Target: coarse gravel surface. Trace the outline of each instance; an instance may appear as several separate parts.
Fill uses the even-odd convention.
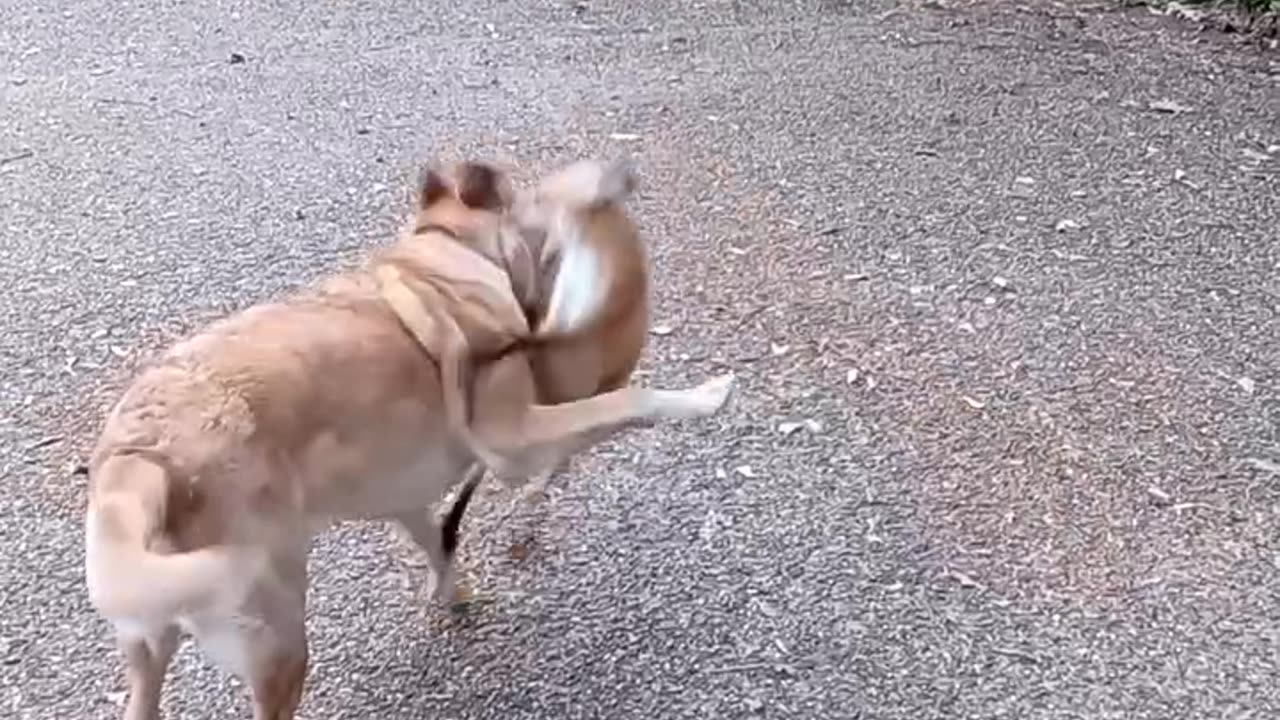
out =
[[[80,566],[84,479],[71,473],[135,360],[177,334],[351,262],[395,231],[416,168],[425,158],[479,156],[508,163],[526,177],[580,156],[635,155],[644,181],[635,207],[654,253],[658,323],[641,381],[678,386],[732,368],[741,378],[735,405],[714,421],[640,431],[582,457],[545,505],[515,505],[507,493],[486,494],[467,523],[463,558],[480,601],[459,618],[426,603],[420,562],[381,524],[348,524],[316,540],[310,624],[314,661],[303,718],[1276,718],[1280,709],[1280,56],[1138,11],[1069,3],[887,3],[616,0],[436,3],[6,1],[0,26],[0,445],[0,715],[16,719],[118,718],[124,685],[107,627],[88,610]],[[169,718],[247,718],[244,690],[187,646],[176,661],[164,702]]]

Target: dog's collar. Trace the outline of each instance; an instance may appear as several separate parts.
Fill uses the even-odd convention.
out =
[[[442,224],[430,222],[415,226],[414,234],[438,233],[450,239],[463,248],[489,262],[499,269],[508,278],[508,284],[513,283],[514,277],[505,249],[500,250],[501,257],[500,261],[481,252],[464,241],[456,230]],[[531,327],[533,323],[532,312],[523,305],[517,296],[517,301]],[[500,230],[499,232],[499,244],[506,242]],[[512,290],[516,292],[513,285]]]
[[[470,252],[486,260],[500,269],[510,278],[511,271],[504,255],[501,262],[479,251],[464,241],[456,230],[445,225],[437,223],[426,223],[415,226],[414,235],[434,233],[443,235]]]
[[[435,233],[442,234],[456,241],[461,241],[459,234],[453,229],[442,224],[436,223],[425,223],[420,225],[415,226],[414,234]]]

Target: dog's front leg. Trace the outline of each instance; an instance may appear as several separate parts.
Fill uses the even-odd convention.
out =
[[[444,552],[443,532],[432,519],[429,510],[399,514],[395,519],[414,543],[426,556],[428,571],[428,595],[445,605],[451,602],[456,582],[451,554]]]
[[[432,511],[428,509],[400,514],[394,518],[414,543],[426,556],[428,568],[428,593],[440,603],[449,604],[454,601],[456,589],[456,572],[454,564],[458,542],[459,527],[466,508],[486,469],[483,464],[475,463],[467,472],[460,486],[459,494],[442,523],[436,523]]]
[[[629,427],[650,424],[657,421],[704,418],[716,414],[728,400],[733,382],[732,374],[716,378],[694,388],[679,390],[664,390],[629,387],[599,394],[589,398],[553,405],[533,405],[513,411],[509,404],[491,412],[484,400],[485,393],[501,391],[501,384],[479,389],[474,431],[481,443],[492,449],[492,454],[502,459],[504,466],[497,474],[509,485],[519,485],[521,480],[556,469],[574,455]]]

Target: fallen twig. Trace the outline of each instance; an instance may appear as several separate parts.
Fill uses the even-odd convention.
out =
[[[1040,659],[1028,653],[1018,650],[1010,648],[992,647],[991,652],[995,654],[1020,660],[1039,665]]]
[[[1280,475],[1280,464],[1263,458],[1251,457],[1246,459],[1247,464],[1248,464],[1256,469],[1278,475]]]
[[[62,436],[49,436],[41,439],[32,444],[30,449],[40,449],[62,442],[65,438]]]
[[[23,160],[28,159],[34,156],[34,151],[30,150],[26,150],[15,154],[1,158],[0,159],[0,166],[3,166]]]
[[[95,98],[94,101],[101,104],[134,106],[143,107],[149,107],[149,104],[145,102],[127,99],[113,98]]]
[[[750,663],[735,665],[724,666],[719,668],[713,668],[706,671],[709,674],[732,674],[751,671],[773,669],[773,663],[758,662],[756,663]]]
[[[1179,513],[1184,510],[1197,509],[1211,510],[1220,513],[1229,513],[1227,509],[1206,503],[1198,502],[1183,502],[1170,505],[1169,509]]]

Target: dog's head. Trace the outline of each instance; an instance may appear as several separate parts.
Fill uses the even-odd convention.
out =
[[[510,227],[510,213],[514,200],[514,193],[508,175],[489,165],[476,162],[461,162],[443,169],[427,167],[421,175],[416,201],[413,234],[425,238],[442,233],[504,269],[510,278],[512,289],[527,314],[536,303],[535,260],[528,247]]]
[[[511,207],[513,196],[509,181],[505,174],[489,165],[473,162],[464,162],[442,169],[428,167],[422,173],[418,188],[414,233],[423,233],[431,230],[442,231],[465,243],[484,242],[498,230],[503,217]]]

